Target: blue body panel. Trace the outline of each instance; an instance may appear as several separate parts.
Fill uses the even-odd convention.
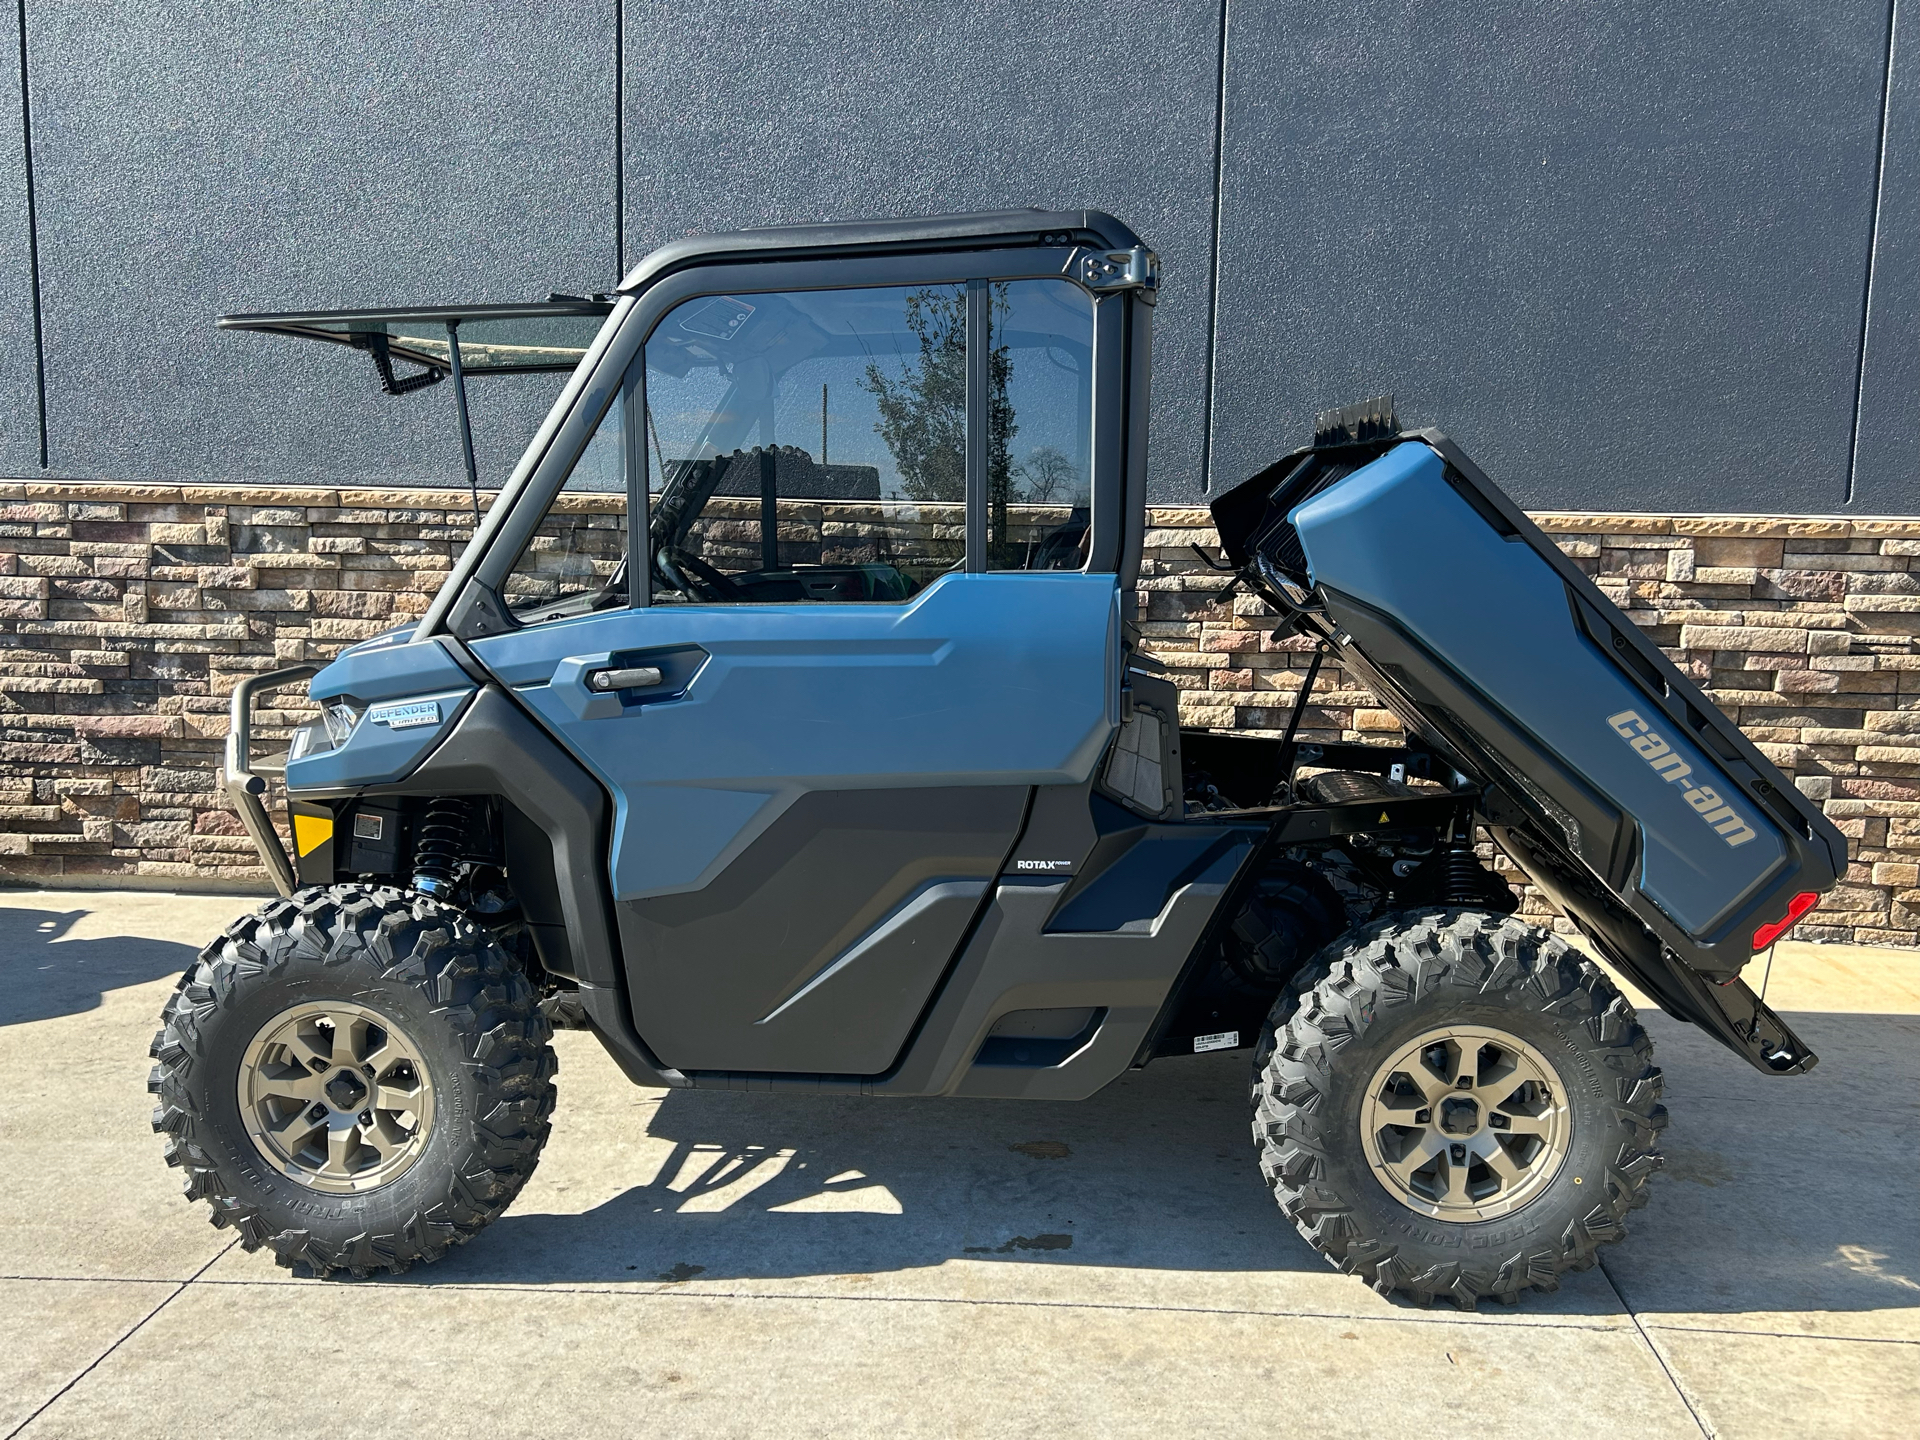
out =
[[[1779,876],[1790,852],[1778,826],[1576,623],[1565,581],[1521,537],[1505,538],[1448,482],[1442,457],[1423,443],[1405,443],[1300,505],[1290,514],[1315,581],[1327,593],[1330,613],[1339,620],[1343,601],[1357,602],[1388,621],[1637,825],[1641,841],[1637,888],[1688,933],[1704,939],[1745,899]]]
[[[365,645],[350,648],[314,677],[309,687],[310,697],[318,703],[344,697],[366,704],[440,692],[474,688],[474,682],[440,643],[429,641],[418,643],[392,643],[384,635]]]
[[[475,683],[439,642],[397,643],[380,636],[374,643],[349,649],[312,679],[308,692],[315,701],[345,700],[367,710],[343,745],[289,760],[285,780],[290,791],[332,791],[393,782],[410,773],[451,729],[453,721],[478,690]],[[383,723],[383,709],[407,701],[420,708],[412,714],[395,717],[402,723]],[[438,718],[421,723],[427,714]]]
[[[615,801],[612,892],[625,901],[699,889],[809,790],[1070,784],[1087,779],[1118,722],[1120,638],[1117,578],[1112,575],[1010,573],[945,575],[907,604],[659,605],[586,615],[475,641],[472,650],[604,784]],[[622,665],[648,665],[652,653],[691,647],[708,653],[676,699],[629,692],[618,705],[589,704],[575,658],[609,656]]]

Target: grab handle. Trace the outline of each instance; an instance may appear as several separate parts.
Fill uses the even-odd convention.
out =
[[[607,693],[629,689],[648,688],[662,684],[663,672],[658,667],[643,666],[618,669],[605,669],[589,672],[586,682],[589,688],[597,692]]]

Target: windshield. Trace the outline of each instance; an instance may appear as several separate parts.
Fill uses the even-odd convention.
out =
[[[340,344],[445,373],[451,368],[451,335],[457,332],[463,372],[470,377],[492,374],[572,371],[584,357],[613,306],[605,300],[558,298],[545,302],[388,310],[354,310],[222,316],[217,324],[223,329],[263,331]]]

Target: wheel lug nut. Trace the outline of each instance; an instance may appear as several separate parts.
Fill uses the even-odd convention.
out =
[[[1432,1110],[1424,1108],[1417,1111],[1415,1117],[1415,1122],[1419,1124],[1426,1124],[1431,1123],[1432,1117]]]
[[[313,1121],[324,1119],[327,1113],[327,1107],[323,1104],[316,1103],[308,1113],[308,1118]]]
[[[374,1067],[370,1064],[365,1064],[361,1067],[363,1073],[370,1078],[376,1074]]]
[[[309,1061],[309,1066],[312,1071],[316,1073],[324,1072],[327,1067],[326,1061],[317,1058]]]
[[[1473,1076],[1468,1075],[1459,1077],[1456,1082],[1456,1088],[1464,1090],[1473,1088],[1475,1082]]]
[[[1507,1117],[1496,1113],[1489,1116],[1489,1124],[1496,1129],[1507,1129],[1510,1123]]]
[[[359,1120],[362,1125],[370,1126],[373,1122],[373,1117],[370,1109],[361,1111]]]
[[[1466,1159],[1466,1152],[1464,1144],[1454,1144],[1449,1147],[1451,1162],[1458,1164],[1464,1164]]]

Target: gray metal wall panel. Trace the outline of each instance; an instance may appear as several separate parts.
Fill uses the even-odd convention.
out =
[[[1915,34],[1913,5],[1900,5],[1896,18],[1888,92],[1882,172],[1862,370],[1850,512],[1864,514],[1920,514],[1920,35]]]
[[[511,9],[481,0],[429,8],[345,3],[242,7],[211,0],[144,0],[108,6],[34,4],[29,18],[53,472],[134,479],[454,482],[461,474],[450,386],[395,400],[379,395],[365,357],[273,338],[215,333],[211,318],[222,311],[516,299],[614,284],[613,15],[607,0],[571,0]],[[484,479],[503,476],[559,386],[539,376],[473,386]]]
[[[1005,0],[969,5],[832,0],[787,7],[756,0],[664,0],[626,9],[625,115],[627,250],[629,264],[658,242],[707,229],[1031,205],[1108,209],[1133,226],[1164,257],[1165,281],[1155,332],[1156,376],[1151,458],[1153,499],[1171,501],[1198,498],[1205,403],[1206,318],[1217,102],[1218,0],[1183,0],[1122,10],[1063,9]]]
[[[1212,483],[1231,484],[1306,437],[1314,409],[1384,391],[1398,394],[1402,416],[1447,429],[1525,504],[1627,510],[1834,511],[1845,497],[1887,27],[1887,0],[1787,0],[1681,5],[1595,0],[1453,6],[1301,0],[1231,8]]]
[[[26,185],[19,68],[18,7],[6,4],[0,11],[0,476],[38,475],[39,441]]]

